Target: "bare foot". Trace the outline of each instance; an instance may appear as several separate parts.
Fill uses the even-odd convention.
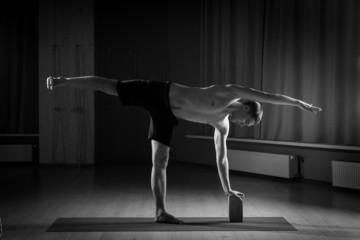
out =
[[[63,85],[66,80],[64,79],[66,78],[58,77],[51,77],[51,76],[47,78],[47,89],[52,90],[57,87]]]
[[[155,218],[155,222],[158,223],[162,223],[179,224],[184,224],[184,222],[165,212],[162,212],[160,215]]]

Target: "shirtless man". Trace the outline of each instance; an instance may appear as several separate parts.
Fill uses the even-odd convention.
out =
[[[129,105],[142,107],[150,113],[150,123],[149,136],[152,146],[152,160],[153,164],[151,178],[151,184],[156,206],[155,223],[177,223],[181,225],[182,221],[167,213],[165,206],[166,198],[166,172],[173,129],[178,123],[178,118],[194,122],[208,124],[214,127],[214,138],[218,171],[224,192],[228,196],[232,195],[244,199],[244,194],[232,189],[230,185],[226,141],[230,126],[229,121],[233,122],[242,126],[256,126],[261,120],[263,112],[260,102],[273,104],[295,106],[314,113],[321,112],[321,108],[287,96],[278,94],[271,94],[234,84],[216,85],[201,88],[184,86],[176,83],[144,80],[130,80],[122,81],[95,76],[65,78],[61,77],[47,77],[47,89],[52,90],[62,86],[70,86],[98,90],[114,96],[118,96],[123,105]]]

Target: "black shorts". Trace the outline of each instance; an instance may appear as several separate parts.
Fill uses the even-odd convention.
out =
[[[178,124],[178,120],[173,114],[170,105],[169,94],[171,82],[164,82],[145,80],[127,80],[117,82],[117,90],[120,101],[123,105],[138,106],[148,111],[150,115],[150,124],[148,138],[155,140],[165,145],[170,146],[172,137],[173,129]]]

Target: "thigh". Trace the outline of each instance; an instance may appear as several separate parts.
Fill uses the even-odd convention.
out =
[[[167,115],[165,114],[155,114],[154,112],[150,112],[151,117],[150,118],[150,126],[149,128],[148,139],[155,140],[159,142],[168,147],[170,147],[171,144],[174,127],[176,126],[176,122]]]
[[[138,106],[147,109],[148,107],[149,102],[152,98],[151,97],[152,91],[150,83],[148,80],[126,80],[124,81],[118,81],[116,88],[118,96],[120,100],[123,105]]]
[[[110,95],[114,96],[118,96],[117,86],[118,82],[118,80],[112,79],[107,79],[103,81],[103,90],[102,88],[103,92],[104,92]]]

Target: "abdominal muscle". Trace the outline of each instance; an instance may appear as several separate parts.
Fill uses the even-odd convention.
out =
[[[169,96],[170,100],[170,104],[174,115],[178,118],[194,122],[209,124],[221,122],[229,115],[225,110],[228,106],[232,104],[236,99],[229,98],[228,90],[226,86],[215,85],[208,87],[204,88],[190,87],[185,86],[175,83],[171,84]]]

